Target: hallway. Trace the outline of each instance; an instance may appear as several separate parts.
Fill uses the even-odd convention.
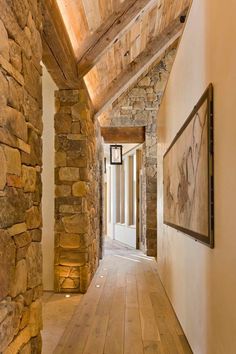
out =
[[[187,354],[192,353],[177,319],[175,315],[158,276],[156,263],[153,258],[145,256],[139,251],[134,250],[114,241],[106,241],[105,256],[99,267],[87,293],[83,297],[60,341],[54,353],[59,354],[101,354],[128,354],[132,353],[137,354],[141,353],[150,354]]]

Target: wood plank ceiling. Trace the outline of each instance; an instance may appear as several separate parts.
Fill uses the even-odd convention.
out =
[[[55,0],[61,13],[74,53],[78,70],[78,79],[83,77],[96,112],[102,113],[104,107],[119,95],[123,93],[117,81],[121,82],[126,89],[133,76],[137,77],[142,74],[142,67],[145,71],[148,65],[153,63],[154,56],[156,61],[163,53],[161,49],[165,50],[180,36],[183,26],[179,17],[186,14],[192,0]]]

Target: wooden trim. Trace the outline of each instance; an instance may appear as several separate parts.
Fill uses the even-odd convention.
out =
[[[44,21],[42,34],[43,48],[43,62],[52,76],[53,79],[59,88],[78,88],[78,78],[76,61],[73,49],[63,20],[56,0],[45,0],[43,3],[43,21]]]
[[[98,96],[94,98],[93,103],[96,111],[95,117],[99,117],[106,109],[109,106],[119,97],[126,91],[128,90],[130,86],[136,82],[142,74],[146,71],[155,63],[159,62],[166,51],[166,50],[178,40],[182,33],[184,26],[180,21],[180,16],[178,16],[161,34],[152,40],[148,43],[146,49],[141,53],[138,56],[134,61],[130,63],[124,71],[110,84],[105,92],[103,92]],[[187,12],[187,8],[181,15],[186,14]]]
[[[128,157],[128,226],[133,225],[133,171],[133,155],[129,156]]]
[[[136,20],[153,6],[157,4],[157,0],[127,0],[122,3],[119,10],[109,17],[107,21],[103,24],[88,38],[86,38],[85,42],[81,45],[80,50],[77,54],[78,62],[78,66],[79,78],[84,77],[100,59],[103,54],[121,37],[131,28]]]
[[[142,167],[142,151],[138,149],[136,152],[136,249],[139,249],[140,241],[140,171]]]
[[[145,127],[102,127],[101,130],[101,134],[103,138],[105,143],[118,143],[122,144],[127,143],[143,143],[145,140]]]

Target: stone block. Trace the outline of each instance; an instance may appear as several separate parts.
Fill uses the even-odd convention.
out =
[[[26,255],[28,250],[29,244],[27,246],[19,248],[16,251],[16,260],[17,262],[23,259],[25,259]]]
[[[66,197],[71,196],[71,186],[67,185],[57,185],[55,188],[55,196],[58,197]]]
[[[66,153],[64,152],[56,152],[55,155],[55,163],[56,167],[65,167],[67,164]]]
[[[7,184],[9,187],[22,188],[22,179],[21,177],[16,175],[8,174],[7,177]]]
[[[42,303],[39,299],[35,301],[30,305],[30,313],[29,324],[31,336],[33,337],[37,336],[42,328]]]
[[[61,286],[62,289],[77,289],[79,286],[79,279],[66,278],[62,283]]]
[[[12,227],[8,229],[8,232],[10,236],[14,236],[26,232],[27,228],[26,224],[24,223],[19,223],[12,226]],[[21,247],[20,245],[19,247]]]
[[[23,294],[27,289],[27,270],[26,261],[23,259],[16,264],[15,270],[14,279],[11,283],[10,292],[10,296],[14,298],[18,295],[21,294]]]
[[[62,134],[71,133],[71,125],[72,119],[70,114],[56,113],[55,116],[55,122],[54,127],[55,125],[55,130],[56,134]]]
[[[74,214],[81,213],[82,211],[82,206],[80,205],[67,205],[63,204],[65,205],[60,205],[59,208],[59,212],[61,213],[70,214]]]
[[[65,248],[73,249],[77,249],[80,248],[81,244],[80,239],[80,235],[76,234],[72,234],[62,233],[60,234],[59,235],[59,243],[60,247]]]
[[[86,145],[84,141],[78,140],[70,140],[66,138],[68,137],[62,136],[56,136],[55,143],[55,145],[56,151],[69,152],[71,152],[72,151],[77,153],[77,157],[85,155],[86,157]]]
[[[149,87],[151,83],[151,78],[148,76],[147,76],[143,78],[138,82],[138,86],[143,87]]]
[[[20,152],[16,149],[12,148],[8,146],[4,146],[4,151],[6,159],[7,171],[7,173],[12,174],[19,176],[21,175],[21,159]]]
[[[7,106],[8,107],[0,107],[0,117],[1,117],[0,121],[0,125],[1,127],[6,129],[13,135],[21,139],[26,142],[28,137],[27,130],[27,126],[23,114],[11,107]]]
[[[27,144],[22,140],[18,138],[17,139],[17,145],[18,149],[22,151],[28,153],[26,154],[30,154],[31,150],[31,148],[29,144]]]
[[[80,122],[74,122],[73,124],[72,122],[71,128],[71,132],[74,134],[80,134],[81,132],[81,126]]]
[[[22,177],[23,187],[25,192],[34,192],[36,188],[36,170],[35,168],[23,165],[22,168]]]
[[[32,242],[28,249],[26,257],[27,270],[28,278],[28,288],[33,288],[41,284],[42,284],[42,253],[41,244],[37,242]]]
[[[8,345],[12,342],[12,341],[14,337],[18,332],[20,325],[20,320],[22,312],[22,306],[19,302],[13,301],[12,302],[10,298],[7,298],[7,299],[1,302],[0,303],[0,313],[4,313],[4,315],[1,322],[0,323],[0,352],[5,354],[6,353],[10,354],[15,353],[17,353],[15,346],[11,344],[9,349]],[[14,351],[9,351],[12,350]]]
[[[8,77],[9,90],[8,101],[8,105],[19,111],[20,111],[23,104],[24,96],[23,89],[21,85],[18,84],[16,80],[11,77]]]
[[[20,351],[19,354],[32,354],[31,348],[32,350],[31,345],[31,343],[30,342],[25,345],[23,347]]]
[[[27,210],[26,213],[26,224],[28,229],[30,230],[32,229],[36,229],[40,227],[42,223],[42,218],[41,213],[38,207],[34,206]]]
[[[88,253],[79,251],[80,250],[75,250],[71,249],[67,250],[65,249],[61,249],[60,252],[59,259],[60,265],[69,266],[82,266],[86,264],[88,260]]]
[[[13,188],[6,188],[6,196],[2,197],[0,197],[0,224],[2,228],[6,228],[18,223],[21,223],[25,221],[25,213],[27,209],[29,209],[30,205],[30,201],[23,192],[22,190]]]
[[[36,230],[31,230],[30,233],[31,237],[33,242],[41,242],[42,238],[42,230],[40,229],[34,229]]]
[[[89,219],[88,215],[84,214],[78,214],[68,217],[63,217],[62,220],[63,223],[66,231],[68,233],[87,233],[89,230]]]
[[[75,183],[72,186],[72,194],[75,196],[79,197],[83,197],[87,195],[89,190],[88,185],[87,183],[82,181],[79,181]]]
[[[3,190],[5,188],[7,175],[7,163],[5,154],[3,149],[0,145],[0,157],[1,165],[0,182],[0,190]]]
[[[20,73],[22,70],[22,51],[20,46],[13,40],[9,39],[9,48],[10,60],[11,64],[15,67],[16,71],[17,69]]]
[[[30,330],[28,326],[21,331],[20,331],[11,343],[4,352],[4,354],[6,354],[19,353],[20,349],[26,344],[28,343],[31,337]]]
[[[42,84],[41,77],[39,73],[33,64],[32,61],[27,59],[25,55],[22,56],[23,60],[23,71],[25,83],[25,87],[28,93],[36,99],[41,107],[42,103]]]
[[[6,296],[8,295],[10,289],[11,283],[12,283],[14,278],[15,258],[16,251],[14,242],[13,241],[9,236],[9,235],[6,231],[2,230],[0,230],[0,285],[1,283],[0,290],[0,300]]]
[[[2,106],[6,106],[7,102],[8,92],[8,82],[4,75],[3,74],[1,70],[0,71],[0,105]]]
[[[60,101],[61,106],[71,106],[75,104],[79,101],[79,90],[61,90],[55,92],[55,95]]]
[[[87,139],[88,138],[84,135],[80,134],[68,134],[67,137],[67,139],[72,140],[79,140],[86,141]]]
[[[42,116],[42,109],[41,109],[39,104],[36,99],[34,99],[25,89],[24,91],[24,99],[23,112],[26,119],[26,121],[30,122],[35,128],[39,130],[39,131],[41,134],[43,129]]]
[[[61,167],[59,171],[59,179],[62,181],[75,181],[79,180],[79,168],[71,167]]]
[[[146,97],[146,93],[145,89],[141,88],[136,88],[138,87],[134,88],[133,88],[130,93],[131,96],[138,97],[144,97],[144,98]]]
[[[40,334],[35,337],[31,338],[31,353],[33,354],[37,354],[42,352],[42,341],[41,334]],[[33,0],[29,0],[31,1]]]
[[[26,231],[24,232],[20,233],[22,234],[17,234],[14,236],[14,240],[17,248],[25,247],[25,246],[30,244],[32,240],[32,236],[31,236],[30,232]]]
[[[2,21],[0,19],[0,39],[1,37],[0,46],[0,55],[1,55],[7,60],[9,60],[9,48],[8,35],[5,27]]]
[[[30,146],[30,154],[23,152],[21,154],[22,159],[22,163],[33,166],[39,165],[40,167],[42,164],[42,140],[41,138],[33,129],[29,128],[29,138],[28,143]]]
[[[88,145],[86,144],[87,145],[85,148],[85,146],[81,149],[77,151],[68,151],[67,154],[67,165],[73,167],[86,168],[88,165]]]
[[[87,181],[87,182],[91,180],[91,174],[88,168],[80,168],[80,180],[83,181]]]

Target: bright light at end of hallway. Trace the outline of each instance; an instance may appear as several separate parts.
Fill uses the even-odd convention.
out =
[[[129,260],[131,261],[141,263],[139,262],[141,261],[137,260],[127,257],[119,255],[114,255],[115,257],[119,257],[124,259]]]

